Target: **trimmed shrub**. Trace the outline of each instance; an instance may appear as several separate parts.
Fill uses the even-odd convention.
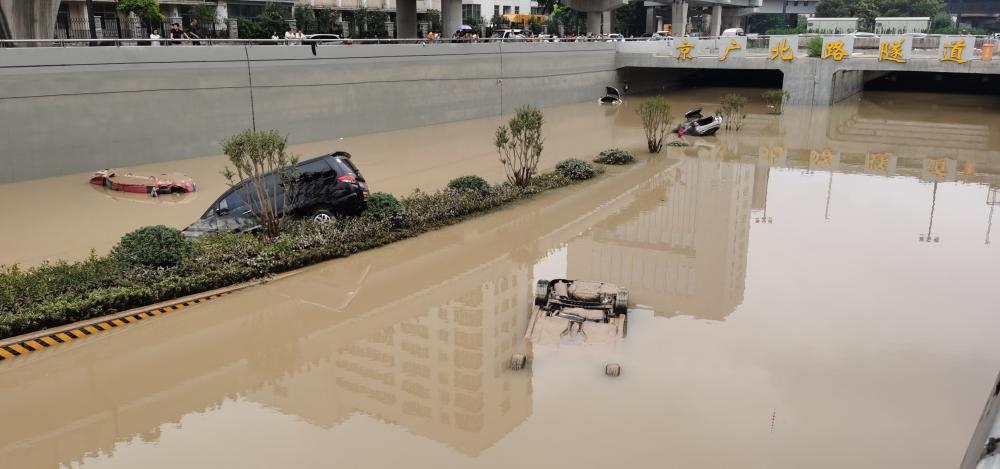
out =
[[[594,161],[598,163],[612,165],[623,165],[632,163],[635,159],[632,153],[626,150],[615,148],[602,151]]]
[[[135,263],[147,266],[158,267],[170,267],[178,265],[191,251],[190,242],[183,236],[179,230],[161,225],[140,228],[124,235],[118,245],[113,248],[112,255],[123,263]]]
[[[490,186],[488,182],[481,177],[474,175],[462,176],[451,180],[447,185],[447,189],[451,191],[467,191],[485,194],[490,191]]]
[[[565,177],[572,180],[584,180],[589,179],[595,176],[596,172],[593,166],[589,163],[579,159],[572,158],[570,159],[563,160],[556,164],[556,171]]]
[[[371,194],[367,200],[367,207],[364,212],[365,216],[376,220],[387,221],[394,225],[398,225],[403,220],[403,206],[396,197],[391,194],[383,192],[377,192]]]

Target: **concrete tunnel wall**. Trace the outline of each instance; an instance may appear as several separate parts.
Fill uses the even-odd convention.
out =
[[[291,143],[313,141],[510,113],[521,105],[552,106],[597,99],[606,85],[619,84],[614,43],[552,44],[508,44],[320,46],[315,57],[308,46],[202,47],[121,47],[2,49],[0,57],[0,184],[109,167],[132,165],[221,153],[221,140],[255,124],[258,129],[275,129],[288,134]],[[251,79],[254,111],[251,115]]]

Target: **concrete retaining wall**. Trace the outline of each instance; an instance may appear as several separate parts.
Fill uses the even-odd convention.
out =
[[[220,140],[250,126],[255,119],[257,129],[275,129],[288,134],[293,143],[406,128],[507,113],[524,104],[551,106],[596,99],[607,84],[618,84],[614,43],[552,44],[379,45],[318,47],[316,55],[306,46],[202,47],[125,47],[0,49],[0,183],[78,172],[106,167],[131,165],[220,153]]]

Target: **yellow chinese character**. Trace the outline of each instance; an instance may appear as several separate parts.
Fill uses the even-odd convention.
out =
[[[731,40],[730,44],[725,50],[723,54],[720,58],[720,61],[725,61],[732,50],[737,50],[742,48],[735,39]]]
[[[837,41],[832,41],[826,44],[822,57],[823,60],[831,56],[836,61],[842,61],[845,57],[849,55],[844,49],[844,44],[843,40],[835,40]]]
[[[892,155],[891,153],[875,153],[870,155],[869,159],[866,163],[866,169],[871,172],[887,173],[889,162]]]
[[[950,159],[946,157],[942,158],[933,158],[929,160],[928,171],[931,176],[941,179],[948,177],[948,164]]]
[[[687,39],[685,39],[684,42],[676,47],[678,51],[677,60],[683,61],[684,60],[692,60],[693,58],[690,53],[694,46],[693,44],[689,43]]]
[[[823,152],[819,152],[812,150],[810,155],[812,164],[818,167],[828,169],[831,167],[832,152],[829,150],[824,150]]]
[[[794,60],[794,52],[789,45],[786,38],[782,38],[776,45],[775,47],[771,48],[771,53],[770,60],[776,60],[779,56],[783,60]]]
[[[883,42],[880,46],[879,61],[887,60],[899,63],[905,63],[906,59],[904,58],[902,49],[904,42],[904,38],[890,42]]]
[[[959,39],[945,44],[943,55],[940,59],[940,61],[952,61],[960,64],[969,61],[962,59],[964,49],[966,46],[966,41],[963,39]]]

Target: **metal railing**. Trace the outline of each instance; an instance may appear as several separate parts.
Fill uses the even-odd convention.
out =
[[[694,45],[692,56],[696,58],[720,58],[734,37],[693,37],[662,39],[648,38],[613,38],[606,36],[591,36],[565,37],[539,36],[535,37],[501,38],[441,38],[430,41],[424,38],[326,39],[314,40],[318,45],[382,45],[387,44],[414,45],[490,43],[605,43],[628,44],[621,47],[627,52],[646,53],[662,56],[675,54],[674,44],[685,40]],[[230,39],[222,37],[204,37],[198,40],[161,38],[153,40],[143,37],[107,37],[100,39],[59,37],[52,39],[24,39],[0,40],[0,48],[21,47],[70,47],[93,46],[126,47],[231,46],[311,45],[311,39],[296,40],[274,39]],[[942,36],[928,35],[913,38],[912,58],[934,58],[938,56]],[[851,57],[878,57],[880,53],[878,37],[856,37]],[[752,36],[747,38],[745,57],[767,57],[771,55],[768,36]],[[981,47],[987,43],[997,45],[997,41],[987,36],[965,36],[973,38],[974,57],[981,57]],[[797,57],[804,57],[808,41],[813,35],[799,35]]]

